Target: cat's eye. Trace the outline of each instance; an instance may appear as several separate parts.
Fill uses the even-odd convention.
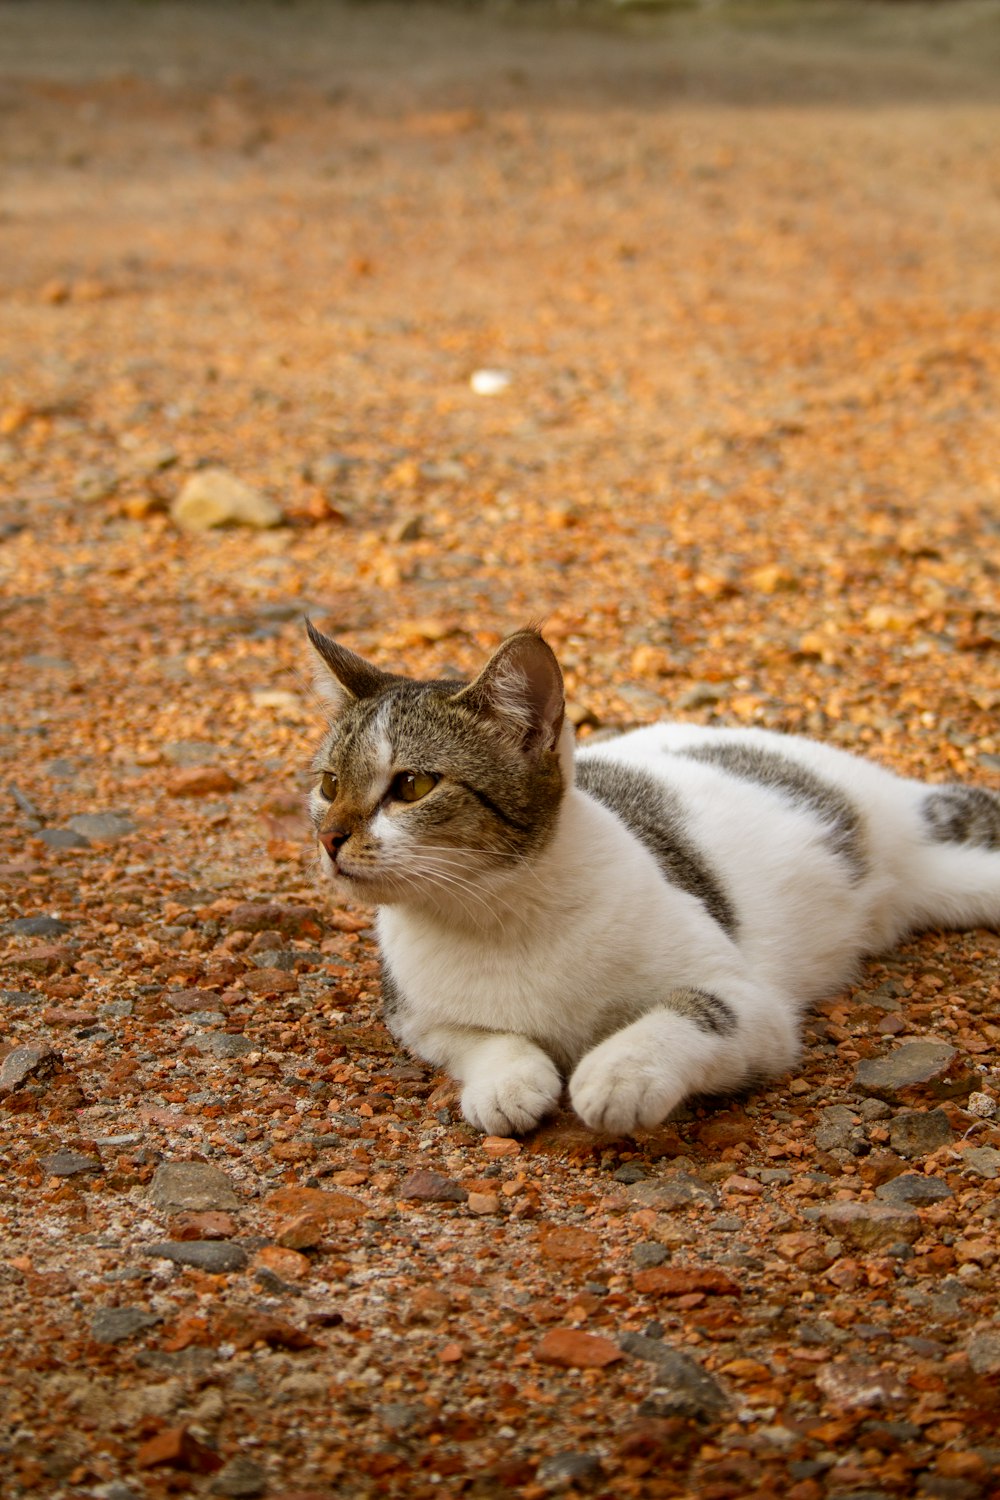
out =
[[[426,796],[436,785],[439,778],[431,773],[415,771],[402,771],[396,775],[390,787],[390,793],[395,799],[409,803],[415,802]]]
[[[326,772],[322,774],[319,784],[320,795],[326,800],[331,802],[336,799],[338,791],[338,778],[333,772]]]

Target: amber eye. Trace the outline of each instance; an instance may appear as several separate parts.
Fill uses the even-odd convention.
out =
[[[322,797],[326,800],[331,802],[336,799],[338,791],[338,779],[336,775],[330,772],[324,772],[320,780],[319,789]]]
[[[431,773],[410,771],[402,771],[395,776],[390,788],[390,794],[398,800],[409,803],[415,802],[426,796],[436,785],[439,778]]]

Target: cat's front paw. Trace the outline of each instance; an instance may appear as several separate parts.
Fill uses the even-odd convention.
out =
[[[544,1116],[552,1112],[558,1104],[562,1089],[562,1081],[556,1067],[546,1055],[538,1053],[492,1076],[470,1079],[463,1090],[461,1098],[462,1113],[468,1122],[488,1135],[509,1136],[521,1134],[534,1128]]]
[[[582,1059],[570,1080],[569,1088],[571,1101],[576,1112],[588,1127],[596,1131],[618,1135],[632,1134],[637,1128],[651,1129],[661,1123],[682,1100],[685,1092],[676,1079],[645,1066],[635,1058],[620,1056],[602,1046],[597,1048]]]

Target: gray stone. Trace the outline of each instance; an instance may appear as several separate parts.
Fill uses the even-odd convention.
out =
[[[952,1097],[968,1091],[973,1080],[971,1074],[962,1065],[956,1050],[946,1043],[927,1040],[918,1040],[904,1043],[882,1058],[861,1060],[855,1070],[854,1087],[860,1093],[890,1100],[897,1099],[914,1090],[929,1092],[936,1098]]]
[[[877,1408],[905,1404],[906,1392],[898,1380],[889,1372],[876,1366],[858,1365],[837,1362],[823,1365],[817,1369],[815,1377],[817,1385],[830,1406],[843,1410]]]
[[[825,1229],[835,1237],[865,1251],[871,1251],[902,1242],[910,1243],[919,1237],[922,1228],[918,1214],[911,1209],[883,1203],[838,1202],[824,1207],[818,1216]]]
[[[256,967],[265,968],[272,968],[288,971],[294,971],[298,962],[302,955],[293,950],[283,949],[263,949],[248,955],[251,961]]]
[[[729,1397],[718,1382],[688,1355],[659,1339],[654,1339],[638,1333],[626,1333],[619,1343],[623,1351],[656,1366],[655,1387],[638,1408],[642,1416],[685,1416],[708,1420],[721,1416],[731,1407]]]
[[[202,1211],[217,1209],[228,1210],[240,1207],[239,1201],[227,1174],[219,1168],[208,1163],[186,1162],[164,1163],[157,1167],[150,1186],[150,1197],[154,1206],[165,1211],[187,1210]]]
[[[397,1196],[403,1200],[433,1202],[465,1202],[468,1197],[468,1191],[455,1181],[441,1174],[428,1169],[418,1168],[410,1172],[399,1186]]]
[[[221,1032],[207,1032],[191,1038],[192,1042],[198,1051],[221,1060],[232,1059],[245,1056],[256,1049],[256,1044],[242,1034]]]
[[[637,1265],[644,1268],[659,1265],[666,1261],[669,1257],[669,1252],[665,1246],[657,1242],[643,1242],[634,1246],[632,1253],[632,1258]]]
[[[256,489],[224,468],[214,465],[199,471],[187,480],[171,506],[171,516],[178,525],[188,530],[201,531],[227,526],[240,525],[260,529],[270,528],[281,524],[284,518],[280,507]]]
[[[976,1375],[989,1375],[1000,1374],[1000,1327],[982,1330],[973,1335],[967,1347],[967,1353],[970,1366]]]
[[[123,1341],[157,1324],[160,1320],[157,1315],[144,1309],[132,1307],[110,1307],[96,1310],[92,1318],[90,1328],[92,1338],[97,1342],[110,1344]]]
[[[40,1164],[49,1176],[69,1177],[86,1173],[101,1172],[100,1159],[64,1148],[40,1158]]]
[[[70,931],[70,925],[62,920],[46,915],[39,915],[30,917],[17,918],[7,922],[0,928],[0,932],[6,935],[37,937],[59,936]]]
[[[135,826],[126,816],[112,812],[79,814],[70,819],[68,825],[69,829],[92,842],[105,843],[113,843],[135,831]]]
[[[909,1159],[919,1158],[931,1153],[953,1139],[953,1131],[945,1111],[940,1108],[927,1111],[915,1110],[902,1112],[893,1118],[889,1126],[891,1147],[898,1154]]]
[[[0,1003],[17,1007],[38,1001],[41,997],[38,993],[3,989],[0,993]]]
[[[396,1434],[411,1433],[421,1428],[426,1428],[430,1425],[431,1415],[428,1407],[421,1403],[399,1402],[389,1402],[378,1407],[377,1414],[383,1425]]]
[[[213,1480],[210,1486],[210,1493],[232,1497],[243,1497],[247,1500],[264,1495],[268,1487],[268,1475],[263,1466],[247,1455],[239,1454],[227,1463]]]
[[[966,1150],[961,1157],[961,1166],[965,1169],[970,1169],[986,1179],[996,1179],[1000,1174],[1000,1150],[987,1146]]]
[[[69,828],[43,828],[33,835],[49,847],[56,849],[89,848],[92,841],[82,833]]]
[[[639,1163],[631,1162],[624,1164],[613,1173],[614,1180],[627,1185],[631,1185],[648,1179],[649,1175],[648,1168]]]
[[[52,1071],[61,1061],[60,1056],[48,1044],[25,1044],[14,1049],[5,1057],[0,1067],[0,1093],[11,1092],[20,1087],[31,1078],[43,1076]]]
[[[942,1179],[917,1173],[904,1173],[880,1185],[876,1190],[876,1198],[886,1203],[900,1205],[914,1204],[919,1205],[942,1201],[952,1195],[950,1189]]]
[[[169,1260],[177,1264],[195,1267],[211,1274],[222,1274],[244,1269],[248,1262],[246,1252],[240,1247],[228,1241],[194,1241],[160,1242],[143,1246],[143,1253],[149,1256]]]
[[[666,1211],[694,1204],[710,1204],[714,1206],[718,1202],[716,1194],[685,1172],[677,1172],[669,1177],[638,1182],[627,1188],[627,1195],[629,1199],[645,1207]]]
[[[848,1150],[854,1133],[858,1128],[857,1118],[854,1111],[844,1105],[836,1105],[821,1110],[815,1136],[815,1141],[818,1148],[823,1151]]]
[[[567,1451],[543,1460],[536,1473],[536,1481],[552,1493],[578,1487],[585,1488],[600,1482],[604,1476],[603,1466],[596,1456],[574,1451]]]

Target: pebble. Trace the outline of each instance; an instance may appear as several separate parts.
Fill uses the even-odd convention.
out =
[[[622,1350],[605,1337],[570,1328],[552,1328],[547,1331],[536,1348],[534,1358],[540,1362],[564,1368],[603,1368],[624,1358]]]
[[[5,1057],[0,1065],[0,1093],[12,1092],[34,1077],[44,1076],[62,1062],[59,1054],[46,1044],[26,1044],[15,1048]]]
[[[901,1242],[910,1243],[919,1237],[922,1228],[919,1216],[911,1209],[883,1203],[842,1202],[829,1205],[822,1209],[819,1216],[825,1227],[836,1237],[862,1250],[871,1251]]]
[[[7,922],[0,929],[0,934],[9,935],[35,937],[53,937],[60,936],[71,930],[69,924],[59,919],[46,915],[39,915],[30,917],[17,918]]]
[[[69,820],[68,827],[72,832],[82,836],[90,842],[107,843],[116,842],[135,831],[135,826],[127,816],[113,812],[78,814]]]
[[[638,1266],[643,1267],[659,1266],[669,1258],[669,1252],[665,1246],[656,1242],[643,1242],[634,1246],[632,1253],[633,1259]]]
[[[967,1354],[970,1366],[975,1374],[988,1376],[1000,1374],[1000,1327],[977,1331],[971,1338],[967,1346]]]
[[[18,1007],[36,1002],[40,998],[37,992],[2,989],[0,993],[0,1004]]]
[[[182,769],[175,772],[164,780],[163,789],[166,795],[174,798],[197,797],[227,793],[238,789],[241,785],[239,781],[223,768],[207,766]]]
[[[170,507],[170,514],[177,524],[186,530],[203,531],[225,526],[242,525],[257,529],[267,529],[281,524],[284,518],[281,508],[255,488],[221,466],[211,466],[197,472],[187,480]]]
[[[903,1043],[883,1058],[861,1060],[855,1069],[854,1086],[859,1093],[902,1102],[910,1095],[927,1093],[936,1098],[949,1098],[968,1092],[972,1078],[955,1048],[946,1043],[924,1040]]]
[[[969,1149],[962,1154],[961,1161],[963,1168],[972,1170],[982,1177],[989,1179],[996,1179],[1000,1174],[1000,1150],[987,1146]]]
[[[71,828],[64,828],[45,828],[36,832],[33,836],[51,848],[56,849],[89,848],[92,841],[82,833]]]
[[[234,907],[225,920],[230,929],[256,932],[272,930],[291,937],[321,937],[323,933],[323,924],[319,914],[313,907],[299,904],[281,904],[270,902],[243,902]]]
[[[474,371],[470,378],[470,388],[478,395],[496,395],[507,389],[511,382],[511,377],[509,373],[494,368],[485,368]]]
[[[819,1367],[814,1377],[821,1392],[831,1406],[846,1410],[899,1405],[905,1403],[906,1393],[899,1381],[886,1371],[876,1366],[864,1366],[845,1363],[829,1363]]]
[[[904,1173],[877,1187],[875,1191],[877,1199],[890,1204],[903,1205],[913,1204],[918,1205],[938,1202],[952,1196],[950,1188],[942,1179],[917,1173]]]
[[[177,1264],[191,1266],[212,1274],[222,1274],[242,1270],[248,1265],[247,1253],[239,1246],[226,1241],[213,1240],[209,1241],[173,1241],[159,1242],[143,1246],[142,1250],[145,1255],[169,1260]]]
[[[110,1344],[121,1342],[157,1324],[160,1320],[157,1315],[144,1309],[132,1307],[111,1307],[98,1309],[92,1317],[90,1327],[91,1338],[96,1342]]]
[[[250,1500],[264,1494],[268,1487],[268,1474],[265,1468],[247,1455],[238,1454],[223,1467],[211,1482],[209,1493],[237,1498],[237,1500]]]
[[[722,1385],[690,1356],[660,1339],[654,1339],[638,1333],[627,1333],[621,1340],[621,1349],[634,1357],[654,1365],[656,1370],[654,1387],[638,1409],[641,1416],[678,1416],[709,1420],[719,1417],[730,1408],[730,1400]]]
[[[970,1094],[965,1107],[971,1114],[983,1119],[992,1119],[997,1115],[998,1109],[997,1101],[990,1095],[980,1091],[975,1091]]]
[[[66,1149],[62,1149],[40,1158],[40,1164],[47,1175],[58,1177],[70,1177],[81,1174],[101,1171],[101,1164],[99,1159],[93,1156]]]
[[[239,1201],[227,1174],[219,1168],[208,1163],[186,1162],[169,1162],[157,1167],[150,1186],[150,1200],[157,1209],[172,1211],[187,1209],[196,1211],[215,1210],[231,1210],[239,1207]]]
[[[469,1196],[466,1190],[456,1182],[434,1171],[426,1169],[415,1169],[408,1174],[400,1185],[397,1194],[400,1199],[429,1202],[465,1202]]]
[[[550,1492],[556,1492],[599,1484],[604,1475],[604,1469],[599,1459],[592,1455],[573,1451],[552,1455],[540,1463],[535,1477],[537,1483]]]
[[[242,1034],[222,1032],[206,1032],[190,1039],[198,1051],[221,1060],[232,1059],[245,1056],[256,1050],[255,1043]]]
[[[946,1113],[941,1108],[928,1111],[904,1111],[893,1118],[889,1127],[891,1148],[901,1156],[911,1159],[928,1155],[953,1139],[953,1131]]]
[[[821,1109],[814,1142],[821,1151],[850,1150],[853,1141],[859,1137],[864,1140],[864,1133],[859,1126],[855,1112],[846,1106],[837,1105]]]

